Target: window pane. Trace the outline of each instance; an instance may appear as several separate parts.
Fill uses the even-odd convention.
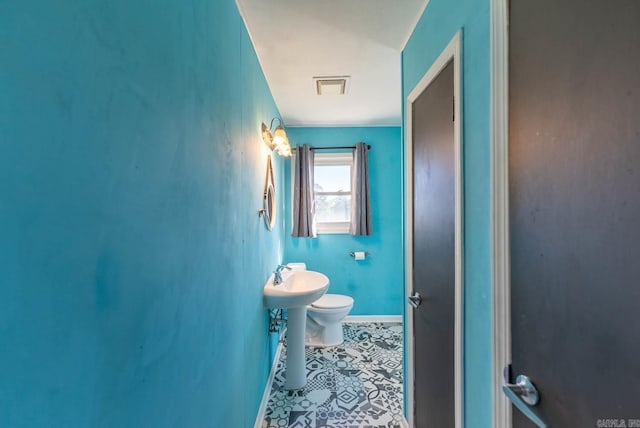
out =
[[[316,165],[314,169],[314,173],[315,191],[332,192],[336,192],[340,191],[349,192],[351,191],[351,169],[349,165],[331,166],[320,166]]]
[[[316,218],[317,222],[350,222],[351,195],[346,195],[342,196],[330,195],[316,194],[315,203],[316,201]]]

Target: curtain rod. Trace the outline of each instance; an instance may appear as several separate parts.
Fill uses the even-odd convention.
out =
[[[347,149],[354,149],[357,147],[353,146],[338,146],[334,147],[311,147],[311,150],[328,150]],[[367,145],[367,147],[370,151],[371,148],[371,145]]]

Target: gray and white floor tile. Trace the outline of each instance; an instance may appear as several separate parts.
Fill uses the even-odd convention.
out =
[[[300,390],[290,391],[284,389],[284,366],[286,347],[281,356],[270,395],[262,428],[399,428],[403,426],[402,355],[402,325],[398,323],[345,323],[343,327],[345,340],[342,345],[326,348],[306,347],[307,386]]]

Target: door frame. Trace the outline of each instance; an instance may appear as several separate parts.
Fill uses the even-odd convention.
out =
[[[511,428],[512,424],[511,404],[502,391],[502,371],[511,361],[510,247],[509,242],[509,154],[508,150],[509,110],[508,96],[509,84],[508,66],[509,62],[508,13],[508,0],[490,0],[490,90],[491,134],[490,138],[491,174],[491,234],[493,314],[493,369],[492,378],[493,426],[497,428]]]
[[[461,63],[462,59],[462,30],[458,30],[448,44],[407,97],[404,154],[405,174],[404,178],[405,218],[405,301],[413,289],[413,163],[412,127],[413,104],[450,61],[453,60],[454,72],[454,109],[455,119],[454,126],[455,224],[455,287],[454,342],[454,390],[455,428],[462,428],[463,424],[463,228],[463,206],[462,119]],[[410,428],[415,426],[414,413],[415,408],[414,385],[414,350],[413,311],[405,304],[406,353],[407,415]]]

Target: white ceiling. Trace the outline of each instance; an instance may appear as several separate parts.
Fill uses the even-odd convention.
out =
[[[401,82],[400,53],[429,0],[236,0],[246,24],[276,103],[287,126],[399,126],[401,122]],[[351,76],[348,93],[344,95],[316,95],[313,76]]]

